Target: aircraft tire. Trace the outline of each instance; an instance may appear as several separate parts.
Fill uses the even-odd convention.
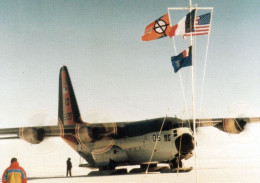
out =
[[[172,169],[181,168],[183,167],[182,161],[180,160],[178,159],[180,158],[176,158],[172,160],[170,164],[170,168]]]

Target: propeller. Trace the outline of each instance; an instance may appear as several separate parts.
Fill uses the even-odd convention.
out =
[[[243,131],[246,124],[251,123],[259,122],[259,118],[260,114],[259,110],[254,106],[246,102],[238,102],[233,104],[229,107],[228,108],[228,116],[229,116],[234,119],[235,123],[236,126],[239,131]],[[247,126],[245,129],[249,128],[248,127],[248,124]]]
[[[83,121],[93,123],[111,122],[113,122],[114,121],[112,117],[107,113],[106,113],[103,111],[99,109],[94,109],[82,115]]]
[[[34,136],[39,140],[39,142],[33,143],[32,136],[24,137],[24,139],[23,144],[26,149],[34,153],[39,154],[44,154],[49,153],[56,149],[60,144],[60,142],[58,138],[46,138],[44,137],[45,133],[43,126],[53,126],[57,125],[57,117],[54,115],[49,114],[46,110],[39,110],[32,112],[27,115],[23,121],[22,119],[21,125],[24,134],[25,136],[27,131],[29,134],[31,130]]]
[[[81,142],[88,148],[93,149],[92,153],[97,153],[95,154],[101,153],[108,150],[109,149],[114,145],[115,140],[115,136],[117,133],[117,127],[115,123],[113,122],[113,118],[107,113],[106,113],[101,110],[92,110],[89,112],[84,114],[83,117],[83,121],[90,123],[86,126],[82,126],[81,128],[83,128],[78,130],[81,132],[82,130],[82,133],[80,133],[80,137]],[[88,132],[87,133],[83,133],[84,129]]]
[[[254,117],[259,117],[259,113],[260,114],[258,109],[254,106],[249,104],[250,103],[244,102],[238,102],[233,104],[229,107],[228,108],[228,112],[230,116],[230,117],[237,118]]]

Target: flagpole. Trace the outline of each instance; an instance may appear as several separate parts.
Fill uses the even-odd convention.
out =
[[[192,93],[192,107],[193,123],[194,140],[195,144],[194,142],[194,150],[195,164],[194,169],[195,167],[196,183],[198,182],[197,162],[196,143],[197,138],[196,137],[196,128],[195,111],[195,96],[194,79],[194,62],[193,64],[192,62],[191,71],[191,77]],[[189,0],[189,10],[191,13],[192,9],[192,0]],[[190,46],[192,46],[193,42],[193,37],[191,34],[190,39]],[[194,54],[193,53],[193,46],[192,49],[192,58]],[[193,58],[191,59],[192,61],[193,62]],[[196,14],[195,13],[195,16],[196,18]],[[194,12],[196,13],[196,11]]]
[[[195,62],[191,63],[191,84],[192,96],[192,119],[193,123],[192,128],[193,128],[194,144],[194,151],[195,163],[194,167],[196,175],[196,182],[198,182],[198,177],[197,158],[197,146],[196,141],[197,143],[196,125],[195,100],[195,81],[194,77],[195,73],[194,68],[195,70]],[[188,10],[191,12],[192,12],[192,8],[194,8],[197,10],[209,10],[213,11],[213,7],[196,7],[192,6],[192,0],[189,0],[189,7],[177,7],[179,8],[173,7],[168,7],[168,13],[170,16],[170,10]],[[192,49],[191,52],[192,52],[191,54],[193,57],[193,50],[194,48],[192,47],[193,43],[193,35],[191,32],[190,37],[190,45]],[[172,26],[171,23],[171,19],[169,15],[170,22],[170,26]],[[175,50],[176,50],[175,44],[174,46]],[[191,59],[191,62],[193,60],[195,59]],[[197,15],[193,16],[196,17],[196,16]],[[211,21],[211,16],[210,19]],[[212,14],[211,15],[212,17]]]

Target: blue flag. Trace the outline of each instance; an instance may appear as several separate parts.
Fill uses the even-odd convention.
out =
[[[192,46],[190,46],[190,47],[183,51],[183,52],[176,56],[171,57],[172,66],[173,66],[175,74],[177,71],[183,67],[191,66],[192,64]]]

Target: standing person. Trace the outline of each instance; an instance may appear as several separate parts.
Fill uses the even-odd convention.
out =
[[[12,158],[11,160],[11,164],[4,172],[2,176],[2,183],[27,183],[27,180],[26,173],[22,167],[20,167],[18,162],[16,158]]]
[[[72,167],[71,158],[68,158],[67,163],[67,172],[66,174],[67,178],[69,173],[70,177],[71,175],[72,177],[71,172]]]

